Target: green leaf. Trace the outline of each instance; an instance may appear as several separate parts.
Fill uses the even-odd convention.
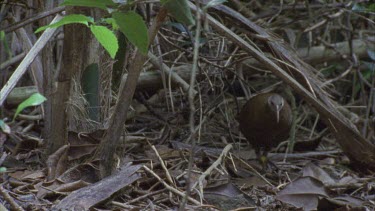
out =
[[[106,23],[110,25],[111,25],[113,30],[118,30],[119,28],[119,27],[116,22],[113,18],[105,18],[104,21]]]
[[[212,0],[206,4],[207,5],[202,8],[205,10],[206,10],[211,7],[214,7],[215,6],[223,3],[227,1],[225,0]]]
[[[116,6],[116,4],[111,0],[66,0],[60,5],[65,6],[79,6],[90,7],[94,7],[102,9],[107,9],[107,6]]]
[[[112,14],[112,16],[116,21],[117,25],[119,26],[120,30],[127,38],[130,42],[140,50],[140,52],[146,55],[148,51],[148,43],[149,41],[146,24],[144,22],[141,16],[136,13],[132,11],[131,11],[124,13],[116,12]]]
[[[3,173],[7,171],[7,168],[5,167],[0,167],[0,173]]]
[[[11,130],[9,126],[2,120],[0,118],[0,128],[4,133],[9,134],[10,134]]]
[[[17,115],[23,110],[28,107],[33,106],[37,106],[41,104],[45,101],[47,100],[44,96],[39,93],[34,93],[34,94],[29,97],[29,98],[24,101],[18,106],[15,114],[13,118],[13,122],[14,121]]]
[[[99,26],[91,25],[90,28],[91,31],[99,42],[107,51],[110,55],[112,59],[114,59],[119,47],[117,38],[113,32],[107,28],[103,26]]]
[[[191,11],[188,5],[187,0],[163,0],[165,1],[161,1],[167,9],[170,14],[178,21],[187,25],[194,25],[195,23],[191,13]]]
[[[76,23],[84,24],[84,25],[88,26],[88,23],[93,23],[94,21],[92,18],[84,15],[76,14],[71,14],[73,15],[68,15],[64,17],[59,21],[53,24],[52,24],[38,28],[35,32],[36,33],[38,33],[48,28],[56,28],[67,24]]]

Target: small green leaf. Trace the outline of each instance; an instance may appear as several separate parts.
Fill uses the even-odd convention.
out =
[[[91,25],[90,28],[91,31],[99,42],[107,51],[110,55],[112,59],[114,59],[119,47],[117,38],[113,32],[107,28],[103,26],[99,26]]]
[[[33,106],[37,106],[41,104],[45,101],[47,100],[44,96],[39,93],[34,93],[34,94],[29,97],[29,98],[24,101],[18,106],[15,114],[13,118],[13,122],[14,121],[17,115],[23,110],[28,107]]]
[[[113,13],[112,16],[116,21],[117,25],[119,26],[120,30],[127,38],[131,43],[139,49],[141,53],[146,54],[147,54],[148,50],[148,43],[149,41],[146,24],[144,22],[141,16],[136,13],[132,11],[124,13],[117,12]]]
[[[0,128],[4,133],[9,134],[10,134],[11,130],[9,126],[2,120],[0,118]]]
[[[178,21],[187,25],[191,25],[195,24],[194,20],[192,16],[191,11],[188,5],[187,0],[164,0],[162,2],[167,9],[170,14]]]
[[[227,1],[225,0],[212,0],[206,4],[207,5],[202,8],[205,10],[206,10],[211,7],[214,7],[215,6],[223,3]]]
[[[3,173],[7,171],[7,168],[5,167],[0,167],[0,173]]]
[[[119,28],[119,27],[116,22],[113,18],[106,18],[105,17],[104,22],[111,25],[113,30],[118,30]]]
[[[53,24],[52,24],[38,28],[35,32],[36,33],[38,33],[48,28],[56,28],[67,24],[76,23],[84,24],[84,25],[88,26],[88,23],[93,23],[94,21],[92,18],[84,15],[76,14],[71,14],[73,15],[68,15],[64,17],[59,21]]]
[[[116,6],[116,4],[111,0],[66,0],[60,5],[65,6],[79,6],[90,7],[94,7],[104,9],[108,8],[106,7],[108,6]]]

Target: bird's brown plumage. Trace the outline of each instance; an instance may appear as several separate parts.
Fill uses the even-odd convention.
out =
[[[266,153],[273,147],[277,146],[280,142],[284,141],[289,137],[289,133],[292,121],[292,113],[289,105],[280,95],[273,93],[262,93],[251,98],[243,107],[239,115],[238,119],[240,126],[240,130],[242,133],[255,149],[258,155],[260,151],[264,151]],[[277,109],[279,106],[279,118],[277,122]]]

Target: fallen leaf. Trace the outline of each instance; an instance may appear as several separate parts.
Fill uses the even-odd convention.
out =
[[[317,210],[319,197],[329,197],[327,192],[322,182],[312,177],[302,177],[292,182],[288,185],[281,191],[277,194],[276,199],[281,201],[292,205],[298,208],[302,208],[304,210]]]

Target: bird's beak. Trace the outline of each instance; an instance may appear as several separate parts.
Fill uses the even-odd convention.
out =
[[[277,106],[276,115],[277,119],[277,123],[279,123],[280,117],[280,110],[281,110],[279,106]]]

